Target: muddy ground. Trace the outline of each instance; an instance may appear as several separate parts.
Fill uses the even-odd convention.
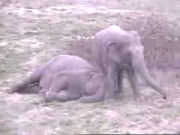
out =
[[[0,135],[59,135],[85,133],[123,133],[127,134],[136,133],[180,133],[180,69],[180,49],[179,45],[180,41],[179,4],[178,0],[171,1],[169,4],[167,0],[162,1],[158,0],[136,0],[132,1],[128,0],[120,0],[122,1],[113,0],[109,2],[105,0],[83,0],[76,0],[72,1],[58,0],[29,2],[21,0],[10,0],[8,1],[2,0],[0,4],[1,5],[0,12],[0,77]],[[149,88],[140,80],[142,98],[142,102],[135,102],[133,99],[132,91],[127,82],[123,91],[123,93],[112,103],[101,102],[103,103],[84,104],[75,101],[63,103],[56,102],[46,103],[37,95],[33,95],[7,94],[9,87],[27,76],[38,66],[53,57],[59,54],[76,54],[92,62],[92,58],[90,54],[91,37],[98,31],[112,24],[116,24],[127,30],[136,30],[140,33],[145,50],[145,57],[152,76],[164,89],[168,95],[168,100],[163,100],[156,92]]]

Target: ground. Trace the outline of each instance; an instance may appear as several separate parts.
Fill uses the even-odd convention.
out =
[[[5,1],[1,1],[0,15],[1,19],[0,26],[0,99],[0,135],[53,135],[87,133],[91,134],[104,133],[123,133],[127,134],[136,133],[180,133],[180,71],[177,69],[180,68],[180,54],[179,56],[180,47],[178,46],[180,41],[178,28],[180,28],[179,17],[179,4],[178,0],[174,0],[170,3],[166,0],[133,0],[135,1],[127,0],[113,0],[110,3],[105,0],[83,0],[68,0],[60,0],[28,2],[21,0],[13,0]],[[145,56],[148,66],[151,70],[152,76],[164,89],[168,95],[168,100],[163,100],[159,94],[146,86],[141,82],[141,90],[142,98],[140,102],[134,101],[131,89],[127,82],[122,94],[113,102],[108,102],[85,104],[75,101],[63,103],[55,102],[49,103],[45,103],[42,98],[37,95],[30,95],[10,94],[6,92],[11,86],[27,76],[38,66],[53,57],[59,54],[76,54],[92,62],[89,48],[91,44],[91,39],[95,33],[112,24],[117,24],[127,30],[136,30],[140,33],[145,50]]]

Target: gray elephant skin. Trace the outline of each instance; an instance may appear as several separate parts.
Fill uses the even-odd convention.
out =
[[[69,55],[59,55],[37,69],[28,77],[21,82],[22,83],[17,84],[11,88],[10,92],[27,93],[39,93],[44,96],[45,100],[46,101],[50,101],[54,100],[63,102],[78,99],[84,95],[89,96],[96,94],[97,89],[100,89],[101,85],[103,84],[102,79],[103,81],[103,77],[101,73],[99,72],[93,67],[85,60],[77,56]]]
[[[140,94],[139,93],[139,88],[137,84],[137,75],[140,75],[141,78],[144,79],[147,84],[162,95],[164,99],[166,99],[166,95],[162,88],[157,85],[153,80],[149,74],[145,63],[144,56],[144,48],[141,42],[140,36],[134,31],[126,31],[122,30],[119,26],[113,25],[103,30],[102,30],[95,35],[94,43],[92,47],[92,51],[94,54],[97,67],[100,68],[105,76],[106,83],[104,84],[107,84],[106,89],[103,90],[105,91],[100,90],[102,91],[96,93],[100,95],[95,95],[87,97],[84,97],[80,100],[83,102],[91,102],[99,100],[96,98],[102,99],[101,96],[105,96],[105,99],[113,99],[116,93],[120,93],[122,90],[122,82],[124,71],[128,76],[128,80],[129,80],[133,90],[133,92],[135,99],[138,99]],[[102,94],[102,92],[105,92],[105,94]]]

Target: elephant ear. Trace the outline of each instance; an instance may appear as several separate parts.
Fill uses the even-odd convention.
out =
[[[117,62],[119,62],[119,52],[120,48],[119,50],[117,43],[113,42],[109,42],[111,43],[108,43],[107,48],[106,52],[107,50],[107,56],[113,60]]]

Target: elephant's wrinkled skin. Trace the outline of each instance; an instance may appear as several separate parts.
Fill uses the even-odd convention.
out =
[[[97,89],[99,89],[102,83],[103,78],[102,77],[101,73],[100,73],[85,60],[77,56],[69,55],[59,55],[42,66],[34,72],[22,82],[12,87],[10,92],[29,93],[40,93],[44,96],[46,101],[58,100],[59,101],[65,101],[74,100],[79,98],[84,95],[88,95],[87,96],[95,94]]]
[[[144,48],[142,44],[141,45],[140,36],[134,31],[125,31],[115,25],[114,25],[102,30],[95,35],[95,38],[94,43],[92,48],[94,53],[97,66],[102,70],[105,76],[108,85],[105,90],[105,99],[113,99],[115,95],[116,92],[120,92],[122,89],[122,82],[124,70],[127,73],[130,83],[133,89],[133,92],[136,99],[139,95],[137,81],[137,74],[139,74],[146,82],[151,87],[162,95],[164,99],[166,99],[166,95],[164,91],[158,86],[155,83],[149,74],[145,63],[144,56]],[[96,100],[94,99],[101,97],[96,95],[95,95],[86,98],[86,97],[82,99],[82,102],[91,102]],[[103,95],[101,92],[97,92],[98,94]]]

